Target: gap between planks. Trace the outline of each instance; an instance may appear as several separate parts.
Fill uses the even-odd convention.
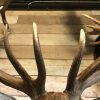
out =
[[[80,31],[80,29],[84,27],[84,30],[85,28],[86,32],[89,32],[93,30],[89,28],[88,28],[83,25],[84,26],[80,25],[65,25],[61,24],[63,25],[37,25],[38,29],[38,33],[41,34],[60,34],[73,35],[74,36],[75,35],[79,35]],[[13,34],[32,34],[33,32],[32,24],[10,24],[11,29]],[[4,25],[2,24],[0,24],[0,33],[2,33],[4,29]],[[92,34],[87,33],[90,35]],[[95,32],[94,35],[96,34]]]
[[[79,46],[57,46],[53,45],[55,46],[41,46],[42,54],[44,59],[54,59],[52,60],[56,59],[54,60],[59,59],[73,59],[75,55],[76,51],[77,53],[78,47]],[[33,59],[34,57],[34,53],[33,46],[28,46],[30,45],[24,46],[17,46],[13,45],[15,46],[11,46],[11,49],[16,58],[22,58],[20,59],[24,58],[27,59],[25,58],[29,59]],[[84,53],[83,59],[93,59],[93,47],[89,47],[89,48],[85,50],[85,55]],[[0,58],[7,58],[7,56],[3,47],[1,45],[0,54]]]
[[[56,45],[54,46],[59,45],[63,45],[61,46],[66,45],[72,45],[70,46],[78,45],[79,39],[80,34],[74,35],[59,34],[38,34],[39,36],[40,44],[43,45],[49,45],[47,46],[52,45]],[[33,45],[33,35],[31,34],[11,34],[10,33],[9,38],[10,45]],[[93,35],[89,36],[89,38],[90,41],[88,42],[95,41],[95,39],[99,36],[97,35]],[[2,34],[1,41],[2,42],[3,35]]]
[[[71,65],[72,64],[72,60],[44,60],[46,69],[47,75],[52,75],[50,76],[54,75],[56,76],[60,76],[64,77],[62,76],[67,76]],[[35,60],[25,59],[18,59],[18,60],[26,71],[31,75],[37,75],[37,69],[36,62]],[[0,65],[0,67],[1,65],[0,70],[5,71],[5,72],[10,74],[13,75],[18,75],[18,74],[15,70],[11,63],[10,63],[9,59],[0,59],[0,63],[1,61]],[[80,66],[80,71],[81,71],[91,64],[93,61],[94,60],[82,60],[81,67]]]

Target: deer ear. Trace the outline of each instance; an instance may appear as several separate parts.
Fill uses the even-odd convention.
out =
[[[98,58],[99,56],[100,58],[100,45],[95,45],[94,56],[94,60]],[[98,36],[95,42],[96,42],[100,41],[100,36]]]

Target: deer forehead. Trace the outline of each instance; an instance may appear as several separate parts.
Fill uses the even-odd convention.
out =
[[[47,92],[46,94],[45,92],[45,96],[44,94],[41,98],[41,96],[35,100],[69,100],[68,94],[67,96],[65,93],[57,92]]]

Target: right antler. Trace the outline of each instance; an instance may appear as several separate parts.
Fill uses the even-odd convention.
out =
[[[88,87],[89,87],[94,84],[98,82],[100,82],[100,58],[99,56],[96,60],[83,71],[82,71],[78,77],[79,82],[82,84],[81,87],[82,91]]]
[[[76,97],[80,97],[82,93],[85,89],[98,82],[100,82],[100,56],[90,65],[83,71],[78,75],[78,70],[79,72],[80,65],[84,51],[85,45],[85,34],[84,30],[81,30],[81,34],[80,38],[81,36],[80,40],[79,49],[77,53],[76,54],[71,67],[69,72],[68,77],[66,88],[64,92],[70,95],[69,98],[70,96],[70,100],[79,100],[74,98]]]
[[[14,67],[21,77],[22,78],[18,78],[10,75],[2,71],[0,71],[0,81],[6,85],[10,86],[11,87],[21,91],[25,93],[31,97],[33,99],[39,96],[44,94],[45,92],[45,86],[46,74],[44,62],[42,56],[39,42],[37,34],[37,27],[35,23],[33,23],[33,28],[34,34],[33,39],[34,49],[36,61],[38,70],[38,76],[36,80],[34,80],[32,79],[21,65],[14,56],[11,50],[9,45],[8,36],[9,30],[7,26],[9,24],[6,24],[6,28],[4,34],[4,44],[5,50],[10,61]]]

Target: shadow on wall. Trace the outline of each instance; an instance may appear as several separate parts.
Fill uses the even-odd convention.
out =
[[[86,30],[86,29],[85,25],[87,24],[83,23],[82,18],[84,16],[81,16],[77,15],[75,11],[71,12],[68,12],[68,16],[65,17],[69,20],[68,21],[66,24],[68,27],[72,36],[78,44],[79,40],[80,34],[80,29],[82,29]],[[86,41],[87,41],[86,46],[86,50],[85,54],[88,54],[93,53],[94,49],[94,47],[89,45],[88,46],[88,42],[94,41],[88,36],[85,38],[87,38]],[[73,28],[73,26],[74,26],[77,25],[76,28],[78,29]],[[77,28],[77,26],[78,26],[78,27]],[[76,30],[77,30],[77,31],[76,32]]]

